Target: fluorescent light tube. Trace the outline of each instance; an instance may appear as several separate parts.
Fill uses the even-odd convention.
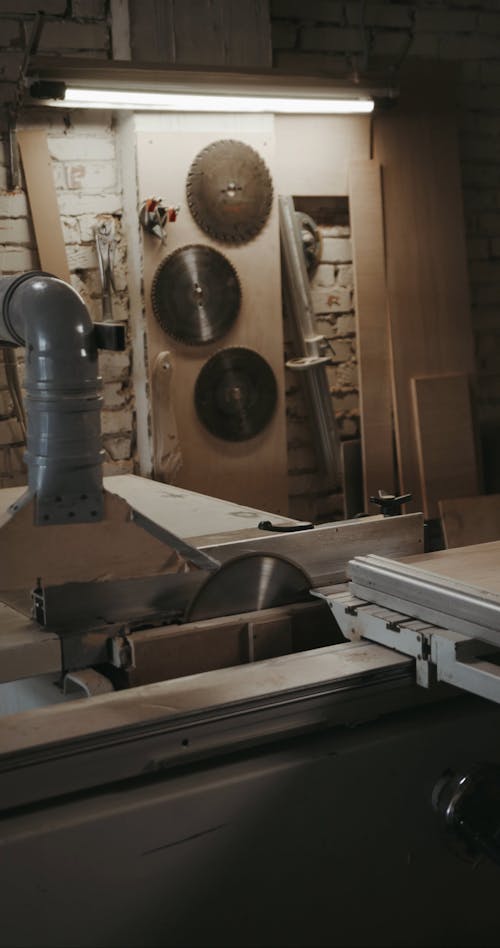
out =
[[[191,94],[178,92],[163,93],[71,87],[66,88],[64,100],[53,103],[62,106],[150,111],[264,113],[317,114],[339,114],[370,113],[374,107],[373,99],[366,97],[353,98],[301,97],[262,95]]]

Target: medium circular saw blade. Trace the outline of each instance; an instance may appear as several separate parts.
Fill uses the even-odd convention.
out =
[[[193,217],[204,232],[220,241],[233,244],[241,244],[249,241],[261,231],[269,215],[273,197],[272,181],[265,162],[255,150],[243,142],[229,139],[212,142],[196,156],[189,170],[187,180],[187,200]]]
[[[233,347],[222,350],[211,357],[200,372],[195,385],[195,405],[199,418],[210,433],[224,440],[233,441],[242,441],[253,437],[266,427],[274,412],[277,399],[277,386],[273,371],[265,359],[255,351],[244,347]]]
[[[237,273],[225,256],[213,248],[204,245],[194,244],[179,248],[161,262],[155,274],[152,285],[152,304],[155,315],[163,329],[172,337],[188,345],[205,345],[218,340],[229,330],[237,318],[241,301],[241,291]]]
[[[255,552],[239,556],[225,562],[216,573],[211,574],[194,595],[185,615],[186,621],[197,621],[222,616],[255,611],[307,600],[310,594],[311,581],[299,566],[286,558],[275,554],[262,554]]]

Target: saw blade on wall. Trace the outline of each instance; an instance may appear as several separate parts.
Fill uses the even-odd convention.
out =
[[[269,422],[274,412],[277,400],[277,386],[273,370],[265,359],[255,351],[244,347],[232,347],[220,351],[210,358],[202,368],[196,382],[194,395],[196,408],[199,419],[211,434],[228,441],[243,441],[253,437],[263,430]]]
[[[272,181],[265,162],[255,150],[243,142],[228,139],[211,143],[196,156],[189,170],[187,180],[187,200],[193,217],[204,232],[216,239],[226,243],[239,244],[248,242],[261,231],[270,213],[273,196]]]
[[[241,291],[238,277],[234,268],[224,255],[209,246],[194,244],[179,248],[161,262],[155,274],[152,285],[152,303],[155,316],[165,332],[175,339],[188,345],[202,345],[211,343],[221,338],[231,327],[237,318],[241,301]]]

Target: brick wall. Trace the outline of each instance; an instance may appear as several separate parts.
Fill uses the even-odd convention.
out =
[[[72,284],[82,297],[93,319],[102,319],[102,293],[95,242],[95,227],[103,220],[112,220],[116,239],[114,274],[116,290],[112,299],[113,319],[128,322],[129,310],[127,282],[127,248],[122,233],[122,195],[114,132],[109,113],[98,112],[94,115],[80,113],[69,127],[61,111],[40,117],[39,122],[46,131]],[[102,426],[105,457],[104,474],[131,472],[133,467],[134,434],[133,397],[130,377],[131,357],[130,348],[124,352],[105,352],[100,355],[100,370],[104,381]],[[26,194],[22,188],[12,192],[6,190],[7,177],[6,158],[4,147],[0,176],[0,273],[10,275],[40,267]],[[24,482],[25,475],[21,451],[18,446],[20,435],[5,386],[5,371],[0,367],[0,414],[9,416],[0,425],[0,483],[5,486]],[[20,348],[18,352],[21,375],[23,352]]]
[[[15,103],[17,78],[36,12],[42,12],[44,20],[39,46],[39,54],[76,57],[109,58],[111,46],[111,28],[106,0],[40,0],[36,3],[25,0],[0,0],[0,274],[9,275],[40,267],[24,187],[8,192],[7,145],[5,134],[8,107]],[[118,242],[118,262],[117,273],[120,290],[115,305],[115,318],[128,318],[128,306],[124,268],[124,242],[120,240],[121,208],[114,140],[109,116],[100,115],[96,120],[81,116],[68,128],[61,114],[43,117],[43,125],[47,130],[60,211],[73,285],[82,295],[94,319],[101,316],[98,275],[93,229],[100,216],[112,214],[116,223]],[[130,354],[106,353],[101,359],[105,383],[103,425],[106,456],[105,472],[132,469],[132,395],[130,387]],[[0,353],[0,486],[10,486],[25,482],[22,436],[6,385],[6,371]],[[16,350],[22,379],[22,350]]]

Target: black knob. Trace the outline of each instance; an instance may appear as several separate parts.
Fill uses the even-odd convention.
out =
[[[369,497],[370,502],[376,504],[381,508],[381,513],[386,517],[401,515],[401,507],[412,499],[412,494],[409,493],[397,496],[386,492],[382,490],[378,490],[378,497]]]
[[[447,771],[435,785],[432,796],[433,807],[442,817],[447,827],[460,840],[470,855],[486,855],[500,866],[500,765],[482,762],[468,772],[459,774]]]

